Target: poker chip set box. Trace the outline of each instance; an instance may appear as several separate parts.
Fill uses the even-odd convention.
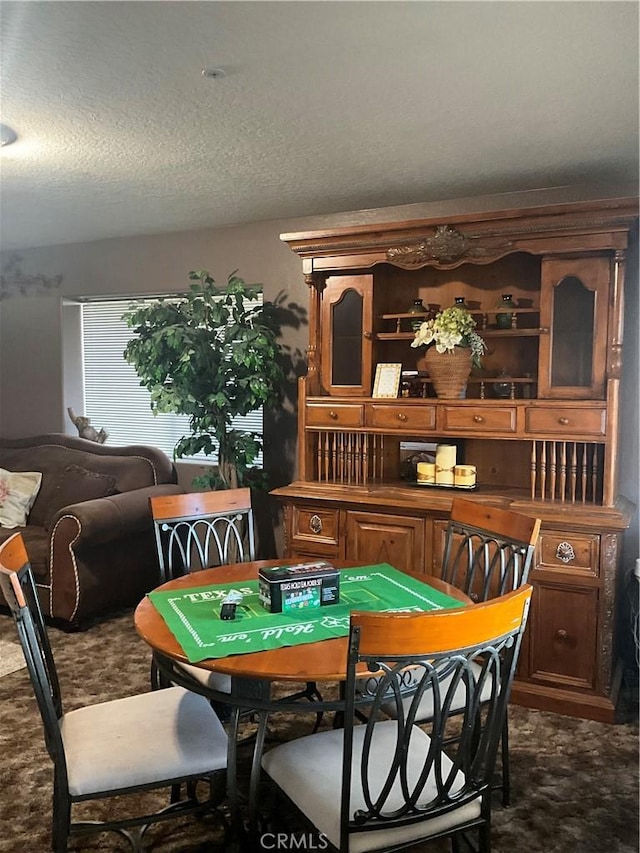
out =
[[[272,613],[291,612],[339,603],[339,571],[327,561],[317,561],[285,566],[279,566],[260,569],[258,577],[258,592],[259,600],[266,610]]]

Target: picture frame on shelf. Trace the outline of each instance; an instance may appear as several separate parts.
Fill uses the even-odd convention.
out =
[[[402,367],[402,363],[377,363],[372,398],[397,398],[399,391]]]

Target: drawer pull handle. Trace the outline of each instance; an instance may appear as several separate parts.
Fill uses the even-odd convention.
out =
[[[397,416],[400,421],[406,421],[407,419],[407,415],[403,413],[398,413],[398,415]]]
[[[575,552],[572,546],[569,542],[564,541],[558,544],[556,551],[556,558],[562,562],[566,564],[575,559]]]
[[[337,412],[336,412],[332,410],[329,413],[329,417],[333,420],[337,420],[338,416]]]
[[[483,423],[485,419],[481,416],[479,415],[475,415],[473,418],[474,422],[479,423]]]
[[[568,635],[568,632],[564,629],[557,629],[556,634],[557,638],[563,641],[567,639]]]
[[[569,419],[564,417],[560,417],[559,419],[558,417],[558,423],[562,425],[568,425],[569,423]]]
[[[317,514],[311,516],[309,523],[309,527],[313,533],[318,534],[321,532],[323,527],[322,520]]]

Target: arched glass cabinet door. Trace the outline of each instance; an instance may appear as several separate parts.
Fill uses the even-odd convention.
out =
[[[358,396],[367,396],[371,393],[372,359],[372,291],[373,275],[328,276],[322,295],[322,332],[321,375],[323,388],[331,395]]]
[[[608,294],[611,264],[607,256],[575,259],[545,259],[542,263],[540,317],[542,329],[548,330],[541,336],[538,393],[539,398],[602,399],[605,394]]]

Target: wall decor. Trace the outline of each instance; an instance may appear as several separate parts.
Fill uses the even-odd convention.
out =
[[[22,257],[16,253],[10,253],[3,264],[0,276],[0,300],[15,295],[27,296],[45,293],[59,287],[63,279],[63,275],[47,276],[43,274],[27,274],[23,272],[20,265]]]

